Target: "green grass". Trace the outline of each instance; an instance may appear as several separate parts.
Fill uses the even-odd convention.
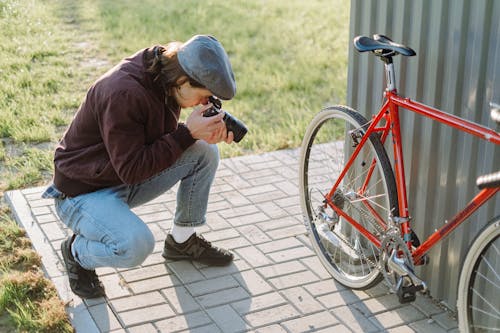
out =
[[[168,1],[146,0],[101,1],[93,0],[74,2],[69,0],[47,1],[28,1],[0,0],[0,52],[0,80],[4,83],[0,95],[0,138],[8,138],[8,143],[15,146],[17,154],[11,154],[0,147],[0,161],[5,161],[1,176],[0,190],[29,186],[46,181],[52,170],[50,164],[26,162],[25,154],[32,159],[42,156],[45,162],[50,155],[37,154],[22,145],[43,142],[54,143],[42,151],[49,154],[76,110],[90,84],[120,59],[144,47],[173,40],[186,40],[194,34],[204,33],[215,35],[224,45],[230,56],[237,81],[238,91],[234,100],[224,103],[224,108],[247,124],[249,132],[240,144],[220,145],[222,157],[299,147],[306,125],[323,106],[345,102],[346,91],[348,32],[348,2],[341,0],[242,1],[238,0],[212,1]],[[92,61],[105,61],[105,66],[92,66]]]
[[[64,333],[73,331],[63,305],[50,281],[45,278],[40,268],[41,262],[40,256],[32,249],[30,240],[26,236],[25,232],[9,217],[9,212],[6,208],[0,207],[0,332],[59,332]]]
[[[237,82],[238,90],[234,99],[223,106],[248,125],[249,133],[240,144],[228,146],[220,145],[223,157],[249,153],[255,153],[299,146],[306,126],[316,112],[328,104],[344,103],[346,94],[348,31],[348,2],[339,0],[311,1],[294,0],[286,1],[241,1],[237,0],[215,1],[166,1],[160,5],[154,0],[138,1],[109,1],[100,3],[100,17],[105,33],[101,46],[113,49],[110,57],[116,61],[124,55],[151,44],[175,40],[184,41],[194,34],[205,33],[214,35],[223,43],[231,59]],[[123,11],[124,2],[129,10]]]

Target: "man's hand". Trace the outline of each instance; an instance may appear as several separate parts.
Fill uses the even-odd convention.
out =
[[[203,140],[211,144],[222,142],[231,143],[233,140],[233,133],[231,132],[227,133],[226,127],[223,119],[225,113],[221,112],[217,115],[210,117],[204,117],[203,113],[213,105],[210,103],[194,109],[192,113],[188,117],[186,121],[186,125],[190,132],[193,138]]]

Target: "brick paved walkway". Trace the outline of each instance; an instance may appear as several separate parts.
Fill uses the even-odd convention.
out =
[[[236,260],[229,267],[213,268],[185,261],[166,261],[161,256],[164,239],[170,227],[175,205],[175,192],[171,191],[151,202],[134,210],[148,225],[156,237],[156,246],[153,254],[139,267],[128,269],[97,269],[106,289],[108,297],[84,302],[70,291],[61,261],[60,244],[68,235],[68,230],[56,217],[52,201],[39,198],[43,188],[34,188],[9,192],[6,196],[19,222],[26,230],[36,250],[41,254],[46,274],[55,284],[62,299],[68,302],[67,310],[78,333],[111,332],[147,333],[152,332],[323,332],[458,332],[456,321],[426,296],[418,296],[416,302],[402,306],[383,284],[366,291],[351,291],[334,282],[321,265],[311,249],[302,222],[297,189],[298,150],[285,150],[263,154],[222,160],[209,202],[208,224],[200,230],[207,239],[222,247],[232,249]]]

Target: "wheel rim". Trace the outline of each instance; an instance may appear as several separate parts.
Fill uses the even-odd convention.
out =
[[[338,217],[332,208],[326,207],[323,212],[320,208],[325,196],[335,182],[344,164],[344,151],[351,148],[343,140],[350,131],[360,127],[364,123],[342,113],[333,114],[337,117],[326,116],[318,122],[305,144],[306,151],[303,166],[303,203],[311,229],[311,238],[325,266],[338,281],[354,288],[361,288],[378,281],[379,272],[376,267],[379,256],[379,250],[370,243],[342,217]],[[391,207],[385,175],[375,148],[369,140],[354,163],[355,167],[349,172],[332,199],[338,205],[344,205],[343,211],[352,216],[371,232],[378,235],[385,230]],[[363,186],[363,178],[367,173],[374,158],[377,162],[372,174],[372,180]],[[372,210],[378,213],[381,221],[370,217]]]
[[[497,234],[480,253],[472,271],[467,294],[467,309],[468,325],[471,332],[485,332],[500,331],[500,258],[500,239]]]

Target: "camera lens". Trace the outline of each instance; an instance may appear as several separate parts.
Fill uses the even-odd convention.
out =
[[[233,132],[234,137],[234,141],[238,143],[245,136],[248,131],[248,130],[244,124],[239,120],[235,117],[230,114],[229,112],[225,111],[224,121],[228,132],[230,131]]]

